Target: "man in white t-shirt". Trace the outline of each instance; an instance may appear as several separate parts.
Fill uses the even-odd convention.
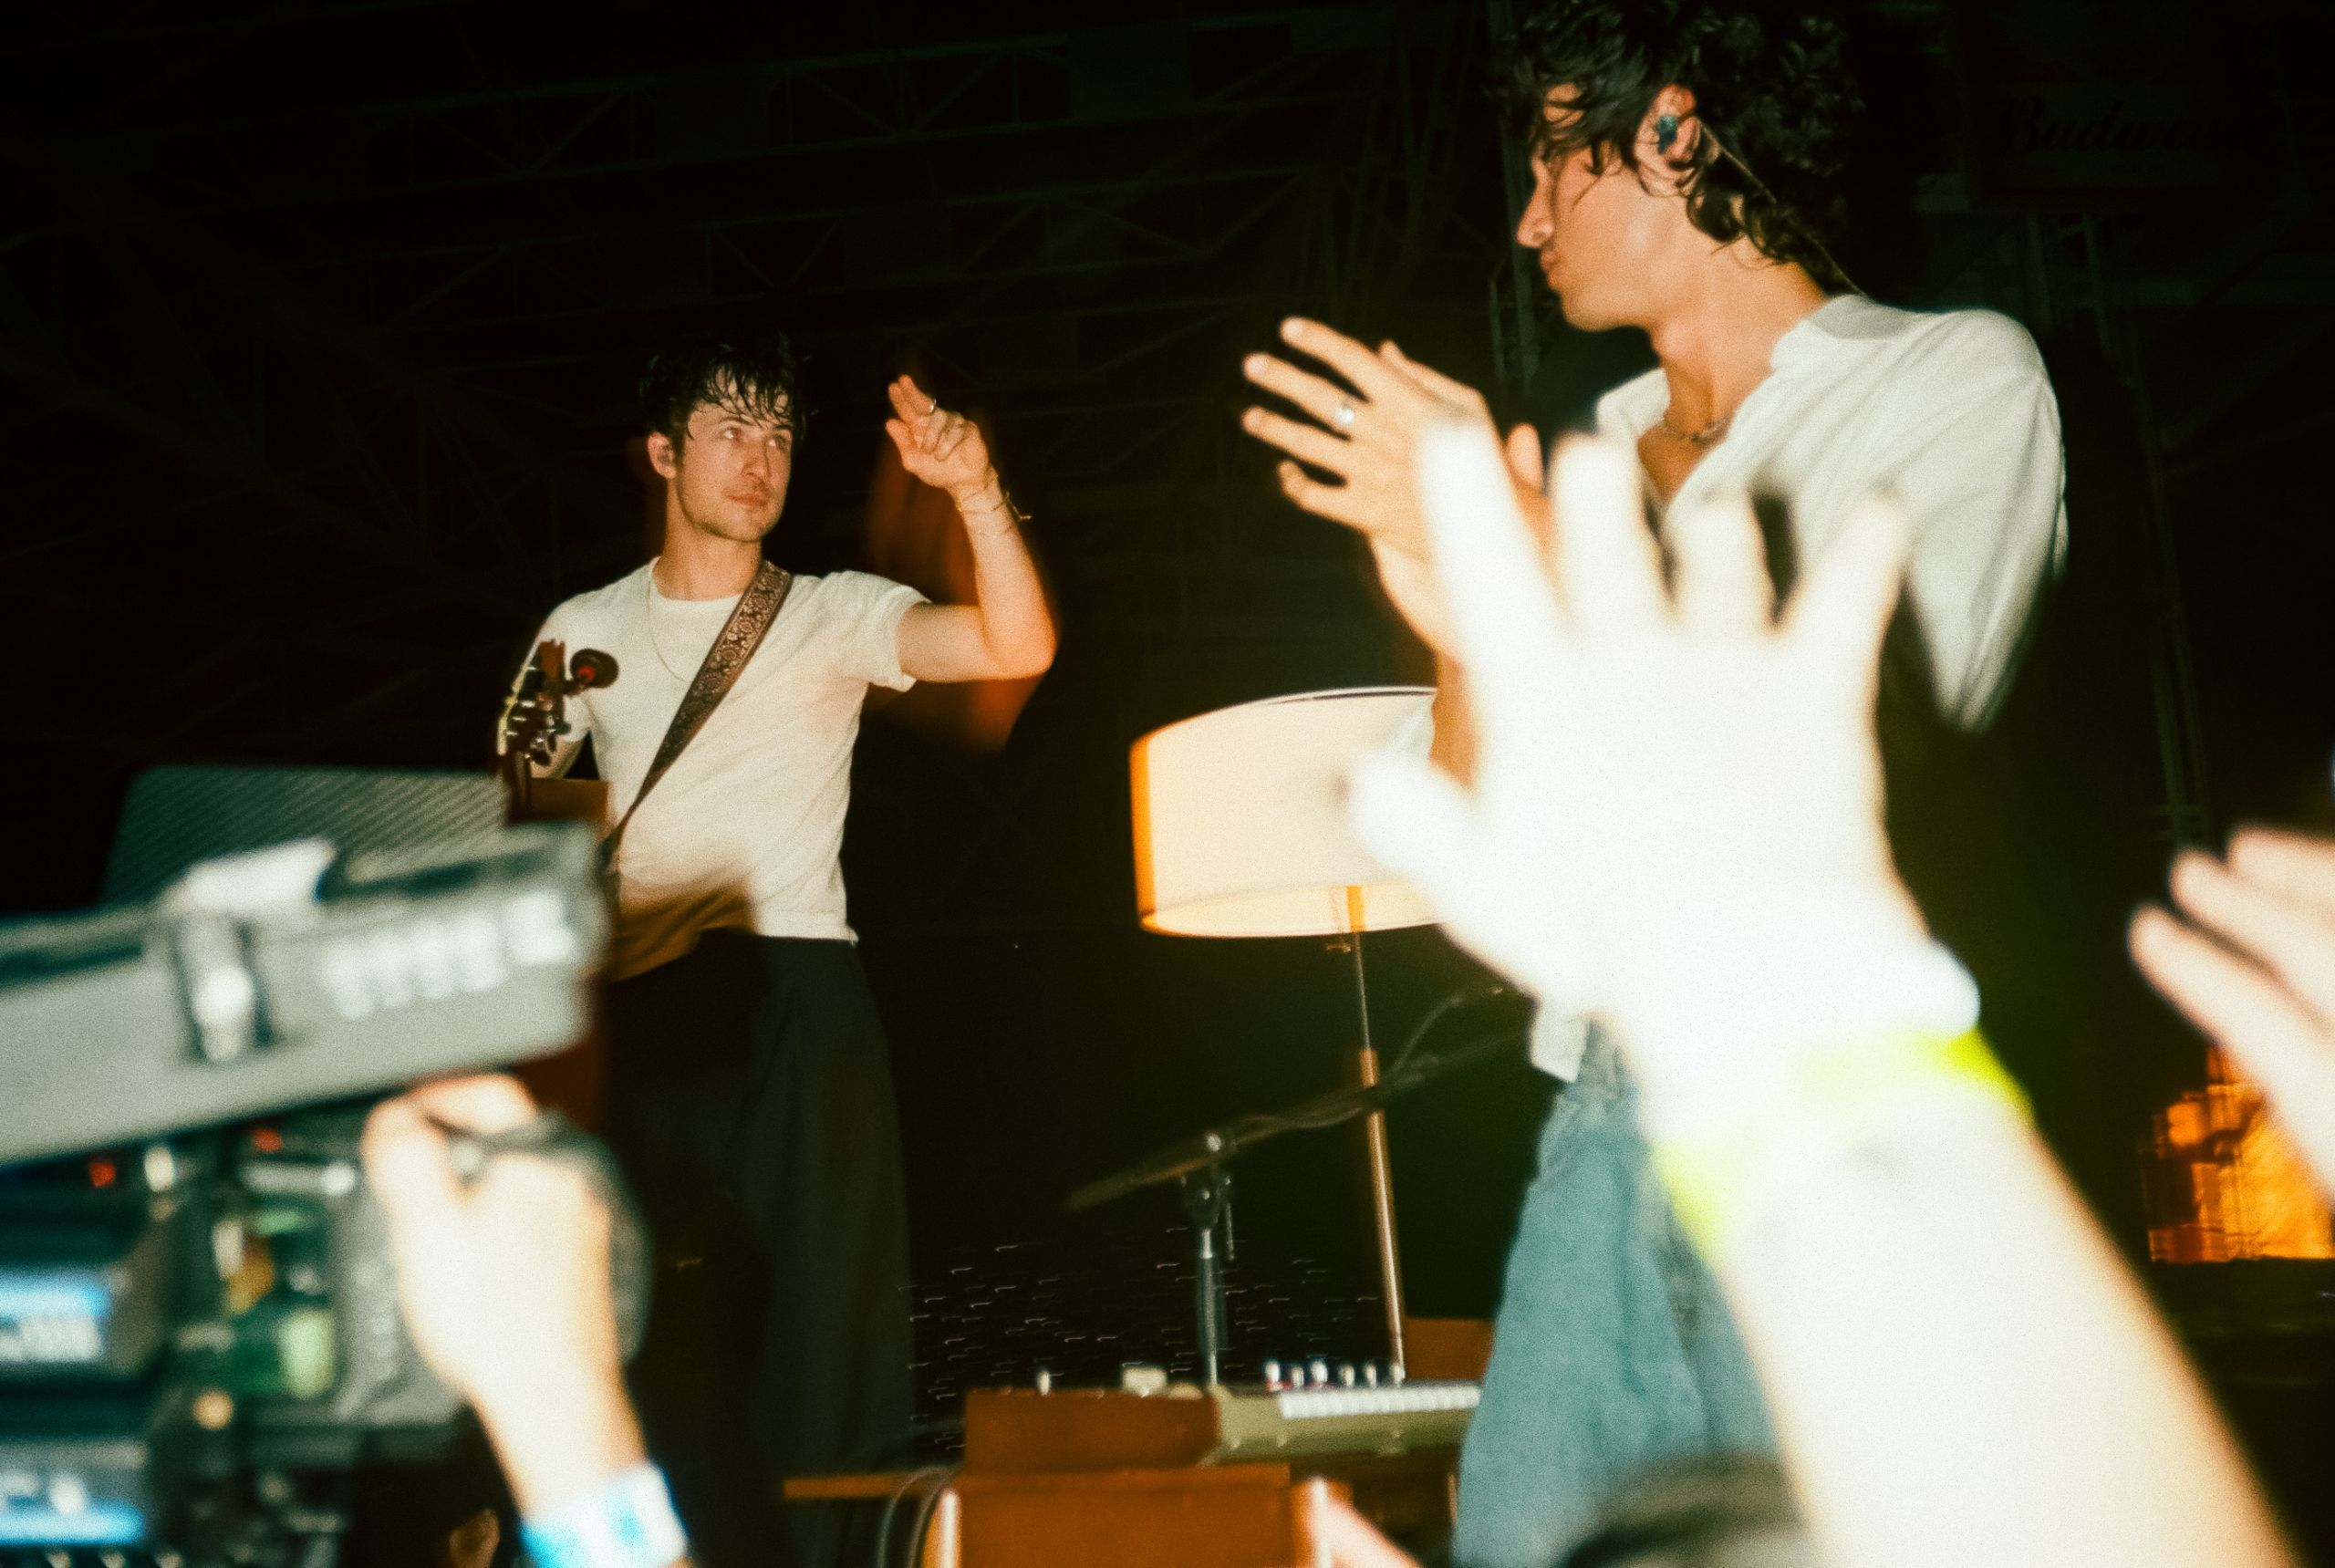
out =
[[[1506,52],[1536,182],[1516,237],[1533,249],[1574,327],[1645,328],[1660,363],[1599,401],[1598,434],[1637,449],[1656,526],[1710,497],[1748,493],[1761,505],[1784,579],[1828,549],[1858,499],[1885,486],[1904,500],[1915,527],[1904,609],[1884,665],[1884,730],[1977,732],[1998,711],[2043,588],[2063,562],[2067,539],[2057,406],[2034,344],[2014,321],[1982,310],[1928,315],[1890,309],[1855,294],[1821,239],[1857,99],[1835,26],[1759,0],[1706,0],[1657,9],[1636,0],[1554,0],[1524,19]],[[1635,1123],[1635,1088],[1602,1032],[1550,998],[1534,1033],[1534,1064],[1567,1083],[1547,1124],[1505,1275],[1491,1365],[1463,1459],[1454,1561],[1463,1568],[1540,1568],[1561,1558],[1622,1480],[1645,1464],[1774,1445],[1757,1385],[1718,1288],[1671,1217]],[[1481,396],[1384,346],[1375,353],[1315,323],[1292,320],[1284,339],[1336,369],[1352,391],[1266,355],[1251,356],[1247,375],[1320,421],[1317,427],[1251,408],[1245,426],[1288,454],[1281,482],[1293,501],[1368,536],[1389,598],[1439,658],[1434,756],[1464,778],[1472,760],[1465,688],[1428,562],[1413,462],[1419,434],[1437,420],[1489,421]],[[1552,525],[1537,434],[1520,426],[1508,443],[1518,495],[1543,529]]]
[[[861,705],[870,687],[1033,676],[1050,666],[1055,637],[1036,572],[979,431],[903,377],[890,387],[890,434],[910,475],[950,493],[971,541],[977,603],[935,607],[908,587],[860,572],[796,576],[737,680],[628,821],[612,863],[619,899],[610,971],[608,1134],[667,1255],[694,1260],[711,1321],[679,1321],[691,1301],[659,1299],[659,1324],[690,1366],[667,1383],[715,1384],[710,1402],[643,1389],[652,1444],[661,1441],[701,1563],[769,1560],[777,1535],[791,1568],[835,1563],[842,1541],[833,1508],[773,1509],[784,1476],[881,1469],[906,1458],[911,1393],[906,1211],[887,1051],[854,949],[839,860]],[[633,806],[684,694],[763,562],[763,542],[779,519],[804,422],[793,357],[783,339],[763,344],[691,343],[657,356],[641,384],[649,460],[668,483],[662,553],[644,567],[554,609],[538,637],[614,654],[621,673],[612,685],[582,692],[554,772],[565,769],[586,737],[619,815]]]

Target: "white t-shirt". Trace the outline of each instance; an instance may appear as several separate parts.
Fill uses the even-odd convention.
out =
[[[782,609],[736,682],[630,822],[616,858],[620,904],[609,970],[614,979],[638,974],[686,953],[704,929],[731,925],[773,936],[852,940],[838,857],[849,797],[849,769],[865,694],[870,684],[903,691],[913,683],[898,660],[900,617],[923,597],[911,588],[867,573],[795,576]],[[583,692],[569,707],[572,730],[554,764],[563,769],[587,733],[617,818],[631,805],[689,684],[738,599],[669,600],[656,589],[651,563],[607,587],[570,598],[554,610],[537,637],[614,654],[620,672],[613,685]]]
[[[2032,338],[2016,321],[1989,310],[1917,314],[1844,295],[1829,300],[1781,337],[1771,354],[1772,373],[1740,405],[1726,437],[1693,470],[1662,515],[1732,490],[1783,501],[1801,575],[1833,543],[1858,501],[1886,485],[1903,501],[1915,524],[1907,587],[1942,717],[1972,732],[1992,720],[2009,685],[2022,639],[2045,584],[2063,566],[2068,541],[2060,426],[2055,398]],[[1634,445],[1667,411],[1668,384],[1659,367],[1604,394],[1596,410],[1600,435]],[[1531,1041],[1534,1064],[1568,1082],[1577,1075],[1587,1025],[1544,1011]]]

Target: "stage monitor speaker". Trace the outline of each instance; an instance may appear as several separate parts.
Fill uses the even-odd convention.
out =
[[[166,765],[147,770],[133,782],[109,861],[101,896],[106,905],[137,902],[152,898],[197,862],[316,836],[328,840],[344,857],[492,833],[503,824],[502,787],[488,774],[347,769]]]

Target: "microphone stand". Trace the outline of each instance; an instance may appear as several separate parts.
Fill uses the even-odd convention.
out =
[[[1220,1385],[1221,1360],[1228,1331],[1226,1286],[1215,1243],[1218,1231],[1222,1231],[1224,1261],[1234,1257],[1230,1201],[1231,1177],[1220,1163],[1211,1163],[1178,1179],[1196,1239],[1195,1311],[1204,1387]]]
[[[1219,1383],[1226,1335],[1226,1300],[1221,1262],[1231,1257],[1230,1178],[1225,1163],[1242,1151],[1292,1131],[1323,1129],[1380,1112],[1394,1100],[1449,1074],[1499,1055],[1513,1054],[1525,1038],[1524,1029],[1504,1029],[1445,1052],[1415,1051],[1400,1057],[1379,1080],[1320,1096],[1282,1112],[1251,1115],[1161,1147],[1121,1170],[1076,1189],[1065,1201],[1070,1211],[1087,1210],[1153,1185],[1178,1181],[1195,1234],[1195,1303],[1202,1372],[1209,1385]],[[1401,1382],[1402,1363],[1396,1358],[1390,1369]]]

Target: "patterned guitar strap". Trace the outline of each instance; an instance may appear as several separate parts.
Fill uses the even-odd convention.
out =
[[[612,870],[623,833],[647,797],[726,696],[768,632],[792,587],[792,575],[764,559],[711,645],[669,723],[660,746],[630,806],[601,845],[602,867]]]

